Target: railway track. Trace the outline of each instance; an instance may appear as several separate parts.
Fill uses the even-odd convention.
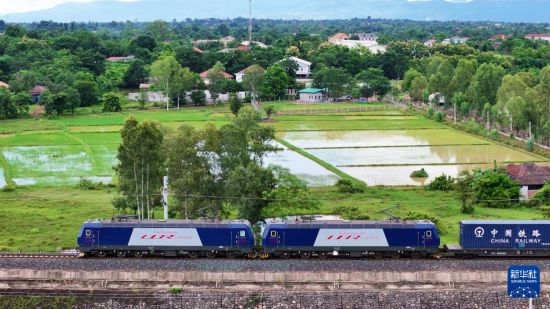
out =
[[[73,252],[51,253],[25,253],[5,252],[0,253],[0,258],[5,258],[22,259],[20,258],[28,259],[32,258],[37,259],[72,259],[80,257],[80,252]]]

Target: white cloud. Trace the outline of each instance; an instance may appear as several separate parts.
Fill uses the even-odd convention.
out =
[[[0,0],[0,15],[3,15],[15,13],[21,13],[34,11],[38,11],[55,7],[62,4],[71,2],[74,3],[87,3],[91,2],[104,1],[102,0]],[[141,0],[114,0],[121,2],[136,2]]]

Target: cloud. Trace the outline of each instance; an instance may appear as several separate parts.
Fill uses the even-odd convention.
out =
[[[38,11],[52,8],[62,4],[69,3],[86,3],[102,1],[104,0],[0,0],[0,15],[10,14],[15,13],[23,13],[27,12]],[[136,2],[142,0],[114,0],[120,2]]]

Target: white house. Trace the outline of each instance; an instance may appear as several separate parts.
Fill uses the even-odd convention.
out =
[[[299,101],[301,102],[314,103],[325,102],[327,101],[327,97],[324,90],[323,89],[313,88],[308,88],[298,91],[299,97]]]
[[[529,34],[525,36],[526,39],[535,40],[541,40],[550,42],[550,34]]]
[[[246,70],[247,70],[253,66],[251,66],[247,68],[240,71],[241,72],[235,73],[235,79],[238,83],[242,83],[245,75]],[[262,69],[263,71],[263,68]]]
[[[359,39],[361,41],[372,41],[377,42],[378,37],[377,36],[375,33],[357,33],[356,35]]]
[[[429,47],[433,47],[437,41],[434,39],[430,39],[428,40],[423,43],[425,45],[423,46]]]
[[[444,40],[443,40],[442,44],[446,45],[451,44],[464,44],[470,39],[467,37],[450,37],[452,38],[448,38]]]
[[[285,60],[291,60],[297,63],[298,67],[296,71],[297,78],[302,79],[306,78],[305,79],[309,78],[311,71],[311,67],[312,63],[308,61],[301,59],[300,58],[292,56],[278,62],[281,62]]]

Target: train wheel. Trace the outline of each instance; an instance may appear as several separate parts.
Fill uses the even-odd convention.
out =
[[[227,258],[232,259],[239,257],[239,253],[235,252],[228,252],[226,255]]]
[[[287,259],[291,257],[291,253],[286,251],[283,252],[282,251],[280,257],[284,259]]]
[[[326,252],[318,252],[318,257],[321,259],[326,259],[328,257],[328,253]]]
[[[413,252],[411,255],[412,258],[415,259],[421,259],[426,257],[426,253],[424,252]]]
[[[97,256],[101,258],[105,258],[107,256],[107,252],[103,251],[98,251],[97,254]]]
[[[205,254],[207,258],[215,258],[216,256],[216,252],[212,251],[206,251]]]
[[[198,252],[194,251],[192,251],[188,253],[188,256],[193,259],[195,259],[199,257],[199,256]]]
[[[133,253],[133,257],[137,258],[141,258],[143,257],[143,253],[140,251],[135,252]]]
[[[309,259],[311,256],[311,252],[307,251],[303,251],[305,252],[301,252],[300,257],[303,259]]]
[[[126,257],[127,253],[126,251],[117,251],[116,254],[117,257],[122,258]]]

